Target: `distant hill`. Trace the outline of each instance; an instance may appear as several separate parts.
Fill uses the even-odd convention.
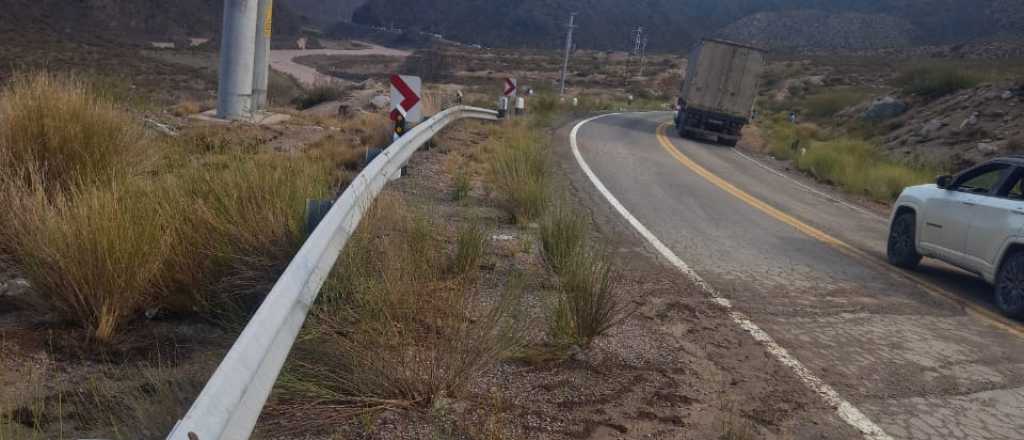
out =
[[[865,48],[957,43],[973,40],[1024,36],[1024,0],[630,0],[523,0],[499,2],[492,0],[370,0],[355,11],[353,19],[356,23],[373,26],[390,25],[442,34],[453,40],[490,46],[524,46],[553,48],[560,46],[569,12],[580,12],[578,39],[579,47],[605,49],[624,49],[630,46],[630,31],[638,25],[649,29],[650,46],[654,51],[687,48],[701,36],[716,35],[763,43],[778,48],[820,47]]]
[[[332,25],[340,21],[345,22],[351,21],[353,14],[357,8],[365,4],[369,0],[287,0],[288,6],[297,14],[310,23],[323,26]]]
[[[109,41],[113,39],[164,39],[196,36],[212,37],[218,35],[222,24],[223,0],[0,0],[0,32],[8,39],[38,39],[55,38],[85,41]],[[276,33],[289,35],[298,33],[302,25],[300,18],[289,7],[289,0],[280,0],[275,3],[274,20]]]

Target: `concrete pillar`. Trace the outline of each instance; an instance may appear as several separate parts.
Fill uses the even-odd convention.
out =
[[[218,118],[235,120],[247,117],[251,114],[254,74],[255,36],[258,13],[258,0],[225,0],[220,61],[217,114]]]
[[[269,61],[271,44],[273,11],[273,0],[259,0],[258,28],[256,33],[255,46],[253,94],[254,111],[266,110],[268,101]]]

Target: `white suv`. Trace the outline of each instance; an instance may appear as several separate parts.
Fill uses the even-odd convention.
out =
[[[995,287],[995,303],[1002,312],[1011,317],[1024,318],[1024,183],[1024,157],[1009,157],[997,159],[970,169],[955,176],[939,176],[937,183],[906,188],[896,202],[893,212],[887,248],[889,263],[900,267],[914,269],[924,256],[939,259],[979,275]]]

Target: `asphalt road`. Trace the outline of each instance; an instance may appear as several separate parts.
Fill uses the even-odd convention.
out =
[[[594,175],[634,218],[715,290],[801,364],[884,433],[866,438],[921,439],[1024,439],[1024,332],[1021,323],[998,318],[992,311],[990,288],[964,272],[930,261],[917,274],[895,270],[883,262],[887,219],[830,195],[802,185],[763,166],[731,149],[682,139],[663,124],[672,118],[667,112],[605,116],[579,126],[577,140],[580,155]]]

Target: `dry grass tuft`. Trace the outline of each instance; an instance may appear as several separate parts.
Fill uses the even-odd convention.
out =
[[[524,123],[519,123],[509,127],[498,140],[492,155],[491,166],[491,179],[493,186],[501,196],[506,206],[518,223],[525,224],[538,219],[542,216],[549,198],[549,154],[539,134]]]
[[[457,231],[455,251],[450,265],[451,269],[451,273],[462,276],[474,274],[478,271],[487,243],[487,235],[485,230],[479,223],[473,222],[464,225]]]
[[[64,190],[83,184],[110,184],[122,178],[139,174],[150,169],[155,162],[156,154],[143,139],[145,134],[138,120],[110,100],[90,91],[86,83],[74,77],[47,73],[16,75],[0,94],[0,150],[4,160],[0,165],[0,170],[27,181],[30,174],[38,174],[48,190]]]
[[[586,220],[569,207],[568,203],[563,201],[549,208],[544,218],[540,223],[540,236],[546,261],[550,267],[557,272],[570,266],[578,253],[586,251],[587,229]]]
[[[171,272],[176,275],[182,293],[189,292],[190,296],[178,295],[175,301],[166,301],[172,309],[206,311],[228,309],[252,311],[304,241],[304,211],[307,200],[327,198],[330,177],[322,164],[304,158],[271,154],[258,156],[227,156],[202,168],[189,171],[173,182],[172,196],[181,211],[191,213],[181,220],[177,231],[181,245],[175,249]]]
[[[158,190],[142,181],[129,184],[77,190],[49,195],[38,185],[25,189],[4,191],[10,208],[0,239],[10,244],[19,269],[30,281],[50,309],[64,319],[84,325],[101,341],[109,341],[127,320],[148,304],[154,303],[167,284],[166,261],[175,244],[172,209]]]
[[[486,306],[479,298],[473,283],[461,276],[447,277],[443,249],[430,224],[401,206],[396,196],[385,194],[377,202],[348,246],[334,276],[323,291],[313,319],[280,385],[282,400],[291,401],[314,398],[326,404],[357,409],[428,405],[437,398],[459,396],[469,382],[513,350],[518,343],[517,295],[513,292],[495,303]],[[478,232],[464,234],[476,245]]]

